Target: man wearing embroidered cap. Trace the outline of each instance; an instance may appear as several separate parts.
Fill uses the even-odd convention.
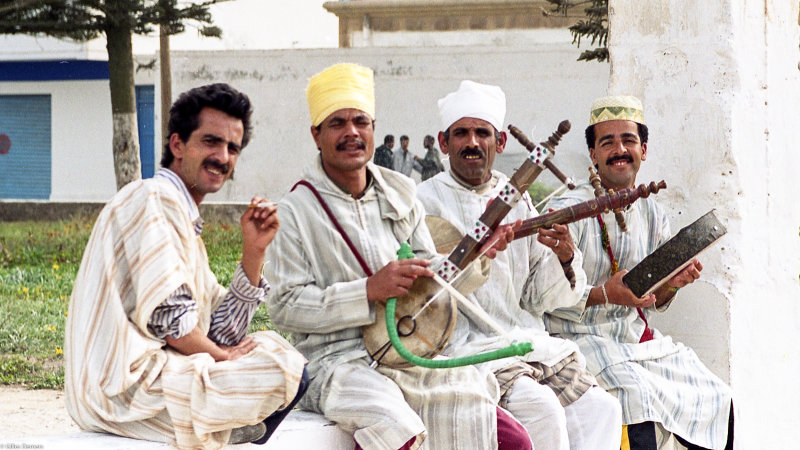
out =
[[[596,385],[594,378],[584,369],[583,360],[574,342],[549,336],[542,319],[543,313],[561,307],[582,306],[580,299],[585,283],[580,252],[575,251],[566,226],[557,224],[553,229],[542,230],[539,237],[531,236],[515,240],[493,260],[489,280],[468,297],[480,306],[509,334],[501,337],[482,320],[463,310],[446,352],[457,356],[499,349],[512,340],[533,342],[534,351],[518,359],[502,359],[485,364],[497,375],[501,390],[501,405],[525,426],[536,450],[561,449],[609,450],[619,448],[621,412],[615,399]],[[504,150],[506,135],[502,130],[506,106],[505,95],[499,87],[464,80],[457,91],[449,94],[438,102],[441,120],[440,147],[450,157],[450,171],[439,174],[418,186],[418,196],[428,214],[445,219],[464,233],[485,210],[487,206],[510,182],[506,175],[492,169],[495,156]],[[538,216],[527,192],[513,207],[506,218],[507,223]],[[573,286],[565,272],[573,273]]]
[[[370,162],[373,151],[374,112],[373,77],[371,69],[353,64],[337,64],[312,77],[306,90],[311,118],[311,134],[321,154],[303,174],[303,180],[279,204],[281,231],[270,249],[268,278],[274,285],[276,294],[269,299],[270,317],[278,328],[294,334],[296,347],[308,358],[311,382],[302,407],[321,413],[355,437],[356,448],[379,449],[532,448],[523,428],[495,406],[496,383],[490,373],[471,367],[438,370],[421,368],[393,369],[380,365],[372,369],[360,329],[376,321],[375,304],[391,297],[403,297],[416,276],[433,276],[432,269],[444,261],[436,255],[420,203],[416,201],[414,180]],[[408,242],[417,258],[397,261],[396,251],[404,241]],[[503,248],[511,235],[504,230],[495,235],[503,241],[492,253]],[[471,276],[481,283],[486,277],[477,270]]]
[[[623,414],[623,448],[651,450],[662,447],[672,435],[690,449],[731,449],[733,445],[733,419],[730,388],[707,368],[692,350],[662,334],[647,323],[652,315],[668,308],[678,290],[699,278],[702,265],[696,260],[648,297],[638,298],[621,282],[623,275],[671,237],[667,215],[652,197],[638,201],[622,212],[627,228],[624,233],[617,224],[612,212],[602,214],[596,218],[570,224],[570,230],[583,254],[588,283],[582,295],[588,309],[562,308],[546,318],[548,328],[552,333],[575,341],[587,358],[587,366],[601,385],[619,399]],[[613,96],[597,99],[592,106],[586,138],[590,156],[604,188],[617,190],[634,187],[639,166],[648,156],[648,133],[641,101],[633,96]],[[550,202],[550,207],[561,208],[593,198],[595,193],[590,183],[586,182]]]

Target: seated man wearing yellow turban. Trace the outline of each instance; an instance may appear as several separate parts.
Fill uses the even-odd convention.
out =
[[[311,380],[301,407],[321,413],[355,436],[356,448],[373,449],[519,449],[532,448],[525,430],[507,414],[496,408],[497,385],[491,374],[472,367],[445,369],[370,367],[372,361],[364,345],[361,328],[376,321],[376,305],[390,297],[404,297],[415,277],[431,275],[444,258],[437,256],[412,179],[372,163],[375,106],[372,69],[352,64],[341,64],[330,67],[311,78],[306,92],[311,116],[311,134],[320,153],[303,173],[303,183],[284,197],[278,207],[281,229],[269,251],[268,278],[275,290],[268,303],[272,322],[281,330],[292,332],[296,346],[310,361],[307,367]],[[397,261],[396,251],[406,241],[412,248],[417,258]]]

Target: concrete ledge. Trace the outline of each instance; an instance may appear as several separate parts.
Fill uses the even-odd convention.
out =
[[[230,445],[225,447],[231,449],[292,450],[353,450],[355,444],[351,436],[320,415],[305,411],[295,410],[290,413],[267,443],[263,446],[252,444]],[[0,437],[0,449],[29,449],[58,450],[65,449],[84,450],[107,449],[111,450],[168,449],[173,447],[162,443],[127,438],[104,433],[81,432],[69,434],[6,439]]]

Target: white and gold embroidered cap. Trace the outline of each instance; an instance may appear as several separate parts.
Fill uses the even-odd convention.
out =
[[[484,120],[493,125],[497,131],[502,130],[506,109],[506,96],[500,87],[492,85],[483,84],[468,80],[463,80],[457,91],[449,93],[443,98],[438,100],[439,112],[443,131],[448,129],[451,125],[462,118],[469,117]]]
[[[329,67],[311,77],[306,89],[306,93],[312,125],[317,126],[332,113],[338,110],[351,108],[360,110],[368,114],[371,118],[375,119],[374,75],[372,69],[352,63],[341,63]]]
[[[618,96],[610,96],[599,98],[592,103],[589,126],[602,122],[614,120],[629,120],[646,126],[644,116],[642,102],[636,97],[628,95],[620,95]]]

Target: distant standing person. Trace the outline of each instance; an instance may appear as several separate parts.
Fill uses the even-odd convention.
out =
[[[389,169],[393,169],[393,155],[392,150],[394,146],[394,136],[390,134],[385,136],[383,145],[376,148],[373,160],[375,164]]]
[[[419,161],[419,157],[413,154],[408,150],[409,138],[406,134],[400,137],[400,147],[394,151],[393,160],[393,166],[394,170],[410,177],[413,169],[421,173],[422,171],[422,166]]]
[[[430,135],[426,135],[423,144],[426,151],[425,157],[418,162],[422,165],[421,179],[424,181],[434,176],[439,173],[444,171],[439,152],[435,146],[435,139]]]

